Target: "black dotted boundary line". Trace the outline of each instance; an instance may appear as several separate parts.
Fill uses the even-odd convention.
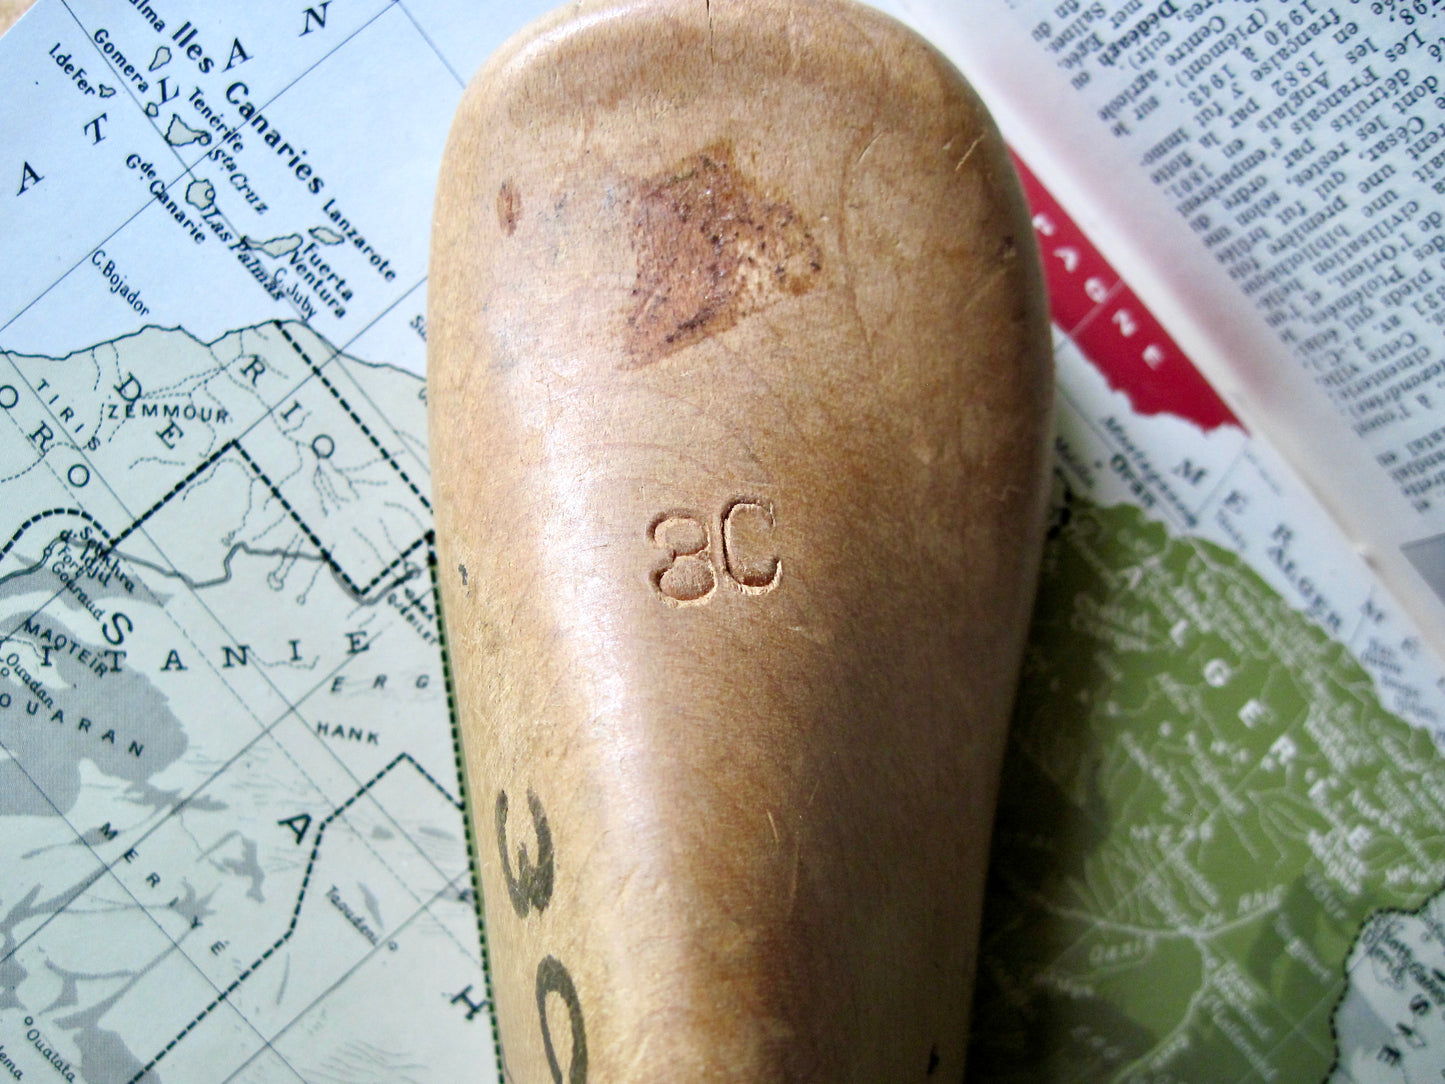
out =
[[[318,828],[295,904],[287,928],[283,934],[208,1004],[138,1072],[126,1084],[137,1084],[213,1011],[228,1000],[233,993],[269,959],[289,941],[296,929],[327,827],[401,763],[409,762],[423,778],[434,786],[452,806],[460,809],[463,803],[453,796],[419,763],[408,752],[399,754],[322,821]]]
[[[189,472],[147,510],[113,538],[109,534],[96,518],[81,508],[58,508],[40,512],[23,522],[0,551],[0,561],[7,556],[24,532],[35,523],[55,515],[74,515],[86,520],[104,536],[106,544],[105,554],[109,555],[148,520],[197,477],[209,468],[233,447],[239,450],[239,444],[233,439],[224,444]]]
[[[117,535],[112,538],[96,518],[86,511],[78,508],[58,508],[46,510],[31,516],[20,525],[0,550],[0,561],[7,557],[25,531],[38,522],[57,515],[72,515],[84,519],[104,536],[108,554],[112,552],[198,477],[211,467],[230,450],[236,451],[281,504],[293,521],[317,549],[328,566],[339,576],[354,595],[363,598],[412,554],[427,542],[427,535],[420,537],[403,550],[364,585],[359,587],[285,497],[277,486],[237,440],[231,439],[208,456],[176,483],[148,509]]]
[[[237,442],[234,447],[250,468],[268,488],[290,517],[320,554],[325,563],[343,580],[349,590],[359,598],[364,598],[379,583],[388,576],[415,551],[427,542],[427,534],[420,537],[403,550],[363,586],[359,586],[333,557],[330,551],[284,496],[279,488],[241,445]]]
[[[93,526],[105,539],[109,549],[113,549],[119,540],[112,540],[109,534],[96,518],[86,511],[78,508],[53,508],[35,514],[24,521],[0,550],[0,560],[4,559],[11,551],[25,531],[36,523],[51,517],[62,515],[79,517]]]
[[[1321,1079],[1328,1080],[1339,1069],[1344,1068],[1341,1059],[1341,1041],[1336,1022],[1339,1011],[1350,992],[1349,961],[1363,938],[1366,930],[1382,917],[1393,914],[1408,917],[1416,917],[1422,914],[1435,898],[1445,891],[1445,884],[1440,889],[1432,892],[1415,908],[1383,907],[1372,910],[1359,924],[1343,956],[1342,967],[1343,986],[1329,1012],[1329,1031],[1332,1049],[1330,1066]]]
[[[187,486],[213,465],[229,450],[235,449],[259,478],[264,482],[292,519],[317,549],[328,566],[342,579],[353,594],[363,598],[415,551],[427,542],[427,536],[420,537],[399,554],[363,586],[358,586],[282,494],[279,488],[245,450],[235,438],[226,442],[189,472],[149,508],[113,539],[93,516],[79,508],[55,508],[38,513],[24,521],[0,550],[0,561],[7,557],[24,532],[35,523],[55,515],[74,515],[86,520],[105,536],[108,553],[112,552]],[[375,450],[396,473],[425,508],[431,510],[429,500],[378,440],[371,430],[281,323],[277,321],[273,324],[370,442]]]
[[[118,535],[111,545],[112,550],[119,545],[193,481],[212,466],[229,450],[233,448],[240,450],[238,442],[233,439],[226,442],[181,479],[169,491]]]
[[[371,430],[306,352],[280,321],[272,321],[277,330],[370,441],[376,451],[400,477],[423,506],[430,511],[431,507],[429,500],[380,442]]]
[[[426,534],[428,572],[430,576],[448,712],[450,721],[462,816],[467,847],[484,985],[484,996],[492,1031],[494,1057],[500,1079],[507,1079],[500,1042],[500,1035],[493,996],[489,947],[483,917],[483,899],[476,838],[473,830],[458,711],[444,619],[434,531]]]

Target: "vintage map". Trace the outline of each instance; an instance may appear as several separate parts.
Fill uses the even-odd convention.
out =
[[[1442,687],[1433,657],[1373,587],[1346,543],[1265,442],[1246,433],[1056,202],[1023,167],[1053,298],[1059,371],[1055,514],[1005,771],[982,946],[970,1081],[1409,1082],[1438,1079],[1445,1062],[1445,756],[1441,753]]]
[[[157,1081],[430,1081],[495,1077],[496,1065],[435,599],[425,431],[424,286],[431,185],[449,119],[468,74],[537,4],[467,15],[438,4],[325,4],[217,9],[156,2],[39,4],[0,44],[0,170],[7,178],[0,233],[0,793],[0,1080]]]
[[[176,0],[45,0],[0,42],[0,447],[0,1080],[365,1082],[485,1079],[496,1064],[434,584],[423,383],[427,220],[445,128],[467,77],[502,38],[546,5],[365,2],[204,8]],[[1438,665],[1266,442],[1243,430],[1047,192],[1031,189],[1055,303],[1060,378],[1056,508],[1036,626],[1006,775],[981,967],[971,1080],[1392,1082],[1437,1079],[1445,1058],[1445,700]]]

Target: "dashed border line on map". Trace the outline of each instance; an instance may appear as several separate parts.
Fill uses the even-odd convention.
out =
[[[127,538],[141,527],[198,477],[220,460],[228,451],[235,450],[269,489],[293,521],[317,549],[325,562],[357,597],[364,598],[414,552],[428,542],[425,535],[416,539],[362,586],[357,583],[293,507],[276,484],[246,450],[238,438],[231,438],[198,463],[147,509],[114,537],[89,513],[80,508],[54,508],[35,514],[20,525],[0,550],[0,561],[7,557],[25,531],[37,522],[56,515],[74,515],[84,519],[104,535],[109,551],[114,552]],[[432,510],[429,500],[340,392],[281,321],[269,321],[365,436],[381,459],[391,468],[428,512]]]
[[[198,477],[213,466],[229,451],[237,451],[246,464],[265,485],[320,554],[325,563],[342,579],[349,590],[359,598],[364,598],[418,549],[427,544],[427,535],[418,537],[363,585],[358,585],[290,503],[276,484],[236,439],[231,439],[203,460],[170,488],[166,493],[118,534],[112,537],[103,525],[90,513],[81,508],[52,508],[31,516],[20,525],[0,550],[0,561],[7,557],[23,534],[36,523],[58,515],[76,516],[89,523],[104,536],[108,552],[114,552],[121,544]]]
[[[1339,1012],[1350,993],[1350,960],[1369,928],[1386,916],[1419,917],[1436,899],[1445,894],[1445,883],[1440,888],[1433,890],[1423,898],[1419,905],[1413,908],[1403,907],[1381,907],[1370,911],[1358,925],[1343,956],[1341,971],[1343,985],[1329,1012],[1328,1020],[1331,1043],[1331,1062],[1322,1079],[1328,1081],[1339,1069],[1354,1077],[1342,1060],[1343,1050],[1336,1023]]]
[[[316,548],[327,565],[343,580],[350,591],[358,597],[363,598],[411,554],[426,542],[426,535],[421,536],[403,550],[363,586],[359,586],[333,556],[330,551],[286,498],[278,487],[238,441],[233,446],[249,467],[268,488],[300,530]]]
[[[289,940],[296,928],[327,827],[404,760],[408,762],[461,814],[467,846],[485,998],[491,1030],[494,1061],[500,1075],[507,1078],[492,990],[490,956],[482,915],[482,894],[476,844],[465,786],[465,771],[455,690],[442,615],[439,574],[434,531],[429,530],[397,554],[380,572],[360,588],[236,437],[230,439],[196,465],[114,538],[91,514],[79,508],[57,508],[38,513],[24,522],[0,551],[0,558],[7,556],[23,533],[37,522],[59,515],[74,515],[89,522],[103,535],[110,553],[233,448],[280,503],[291,519],[317,549],[325,562],[356,596],[363,598],[420,547],[426,548],[459,793],[455,798],[408,752],[399,754],[320,823],[287,930],[248,967],[201,1010],[127,1084],[137,1084]],[[363,421],[279,321],[272,322],[278,330],[429,513],[430,502]]]
[[[0,560],[4,559],[11,551],[25,531],[35,524],[48,518],[59,515],[76,516],[86,521],[104,536],[107,546],[113,550],[119,540],[113,540],[102,524],[91,513],[79,508],[53,508],[35,514],[23,521],[0,550]],[[130,533],[129,529],[121,535],[122,539],[125,533]]]
[[[113,550],[201,474],[208,469],[233,447],[239,449],[239,443],[235,438],[223,443],[216,451],[202,461],[179,481],[164,495],[120,533],[110,545]]]
[[[451,806],[461,810],[464,803],[452,795],[409,753],[401,752],[320,822],[288,925],[284,933],[193,1018],[142,1068],[128,1080],[127,1084],[136,1084],[161,1062],[180,1042],[229,997],[291,938],[296,929],[328,826],[404,761],[410,762],[420,775],[436,789]]]
[[[321,367],[314,362],[295,338],[289,332],[281,321],[273,321],[275,327],[322,384],[370,441],[377,452],[393,469],[424,507],[431,511],[429,500],[380,442],[343,396],[322,372]],[[342,356],[339,350],[336,356]]]
[[[492,989],[490,953],[483,915],[483,898],[477,844],[472,821],[458,708],[442,605],[439,564],[436,552],[434,532],[428,532],[427,563],[432,590],[447,707],[450,721],[465,837],[469,861],[485,998],[491,1025],[494,1056],[500,1077],[508,1080],[501,1048],[500,1035]]]

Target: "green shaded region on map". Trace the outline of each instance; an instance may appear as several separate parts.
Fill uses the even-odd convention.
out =
[[[1445,763],[1429,736],[1382,709],[1369,676],[1346,650],[1293,609],[1235,555],[1206,542],[1172,537],[1131,507],[1102,508],[1074,500],[1046,551],[1042,586],[1005,768],[980,960],[970,1072],[972,1081],[1143,1082],[1323,1081],[1340,1062],[1370,1067],[1356,1082],[1403,1079],[1373,1050],[1336,1050],[1334,1017],[1348,987],[1382,980],[1367,967],[1346,971],[1361,931],[1381,908],[1418,908],[1445,878]]]

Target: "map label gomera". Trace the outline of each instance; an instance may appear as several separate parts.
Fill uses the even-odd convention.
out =
[[[148,305],[142,300],[138,287],[130,286],[119,272],[114,261],[108,258],[103,249],[98,249],[92,254],[91,262],[100,272],[107,281],[111,293],[128,304],[133,311],[142,316],[148,315],[150,311]]]

